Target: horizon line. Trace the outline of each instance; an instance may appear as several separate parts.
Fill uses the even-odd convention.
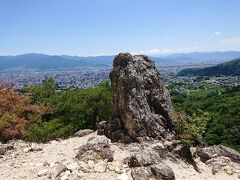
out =
[[[163,57],[176,54],[184,54],[201,53],[207,53],[216,52],[214,53],[221,52],[240,52],[240,50],[212,50],[214,51],[208,50],[210,51],[198,51],[184,52],[180,52],[161,54],[153,54],[139,53],[130,52],[128,51],[124,52],[120,52],[116,54],[108,54],[90,55],[86,55],[86,56],[71,54],[73,55],[67,54],[53,54],[33,52],[29,53],[16,54],[0,55],[1,56],[6,56],[4,57],[10,56],[14,57],[15,56],[30,55],[30,54],[34,55],[38,55],[55,56],[63,56],[80,57],[86,58],[91,57],[96,57],[111,56],[115,56],[119,54],[120,53],[129,53],[133,55],[146,55],[152,57]]]

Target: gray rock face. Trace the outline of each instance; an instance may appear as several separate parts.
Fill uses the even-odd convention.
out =
[[[154,180],[155,178],[152,172],[151,173],[151,168],[149,167],[136,167],[138,168],[134,168],[131,172],[131,173],[133,180],[143,180],[150,179]]]
[[[117,55],[113,63],[113,69],[110,75],[112,85],[113,99],[113,120],[104,124],[104,132],[101,127],[98,131],[102,133],[114,141],[121,141],[125,142],[134,141],[139,141],[147,139],[155,139],[168,138],[172,136],[171,130],[172,128],[172,124],[170,118],[170,114],[172,110],[172,107],[168,92],[164,85],[163,80],[159,72],[156,68],[154,62],[150,60],[147,56],[133,56],[128,53]]]
[[[173,171],[170,167],[165,164],[161,162],[160,163],[149,166],[145,166],[137,167],[132,169],[131,173],[133,180],[144,180],[148,179],[157,180],[175,180],[175,176]]]
[[[98,160],[103,159],[101,160],[113,161],[113,153],[111,150],[109,143],[109,139],[104,136],[96,136],[98,137],[91,138],[90,137],[87,143],[87,144],[81,146],[77,155],[76,158],[82,161],[87,162],[90,160],[97,162]]]
[[[144,167],[159,163],[160,161],[160,157],[153,151],[144,151],[140,153],[136,153],[131,156],[128,161],[129,168],[130,167],[139,167],[144,166]]]
[[[169,180],[174,180],[175,178],[175,176],[173,170],[168,166],[163,163],[158,163],[160,164],[153,165],[151,166],[151,170],[153,174],[156,178],[156,179]]]
[[[156,180],[160,179],[165,180],[174,180],[175,178],[175,176],[173,170],[168,166],[162,162],[159,156],[155,151],[149,150],[144,150],[144,151],[133,154],[132,156],[124,160],[128,163],[128,166],[132,168],[132,170],[131,174],[134,180],[152,179],[156,179]]]
[[[210,159],[217,156],[218,157],[222,156],[230,158],[232,162],[240,163],[240,153],[234,150],[229,148],[222,145],[215,145],[208,147],[199,149],[197,153],[201,160],[201,161],[205,162]]]

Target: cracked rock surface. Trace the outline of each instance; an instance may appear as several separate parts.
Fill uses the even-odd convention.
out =
[[[173,137],[172,126],[170,115],[172,111],[172,106],[168,91],[165,87],[162,76],[156,68],[154,62],[150,60],[147,56],[139,55],[133,56],[128,53],[121,53],[115,57],[113,64],[113,69],[110,74],[111,83],[112,85],[113,107],[113,118],[110,122],[100,125],[99,129],[99,133],[105,135],[114,141],[127,142],[135,141],[139,142],[143,140],[152,139],[170,139]]]

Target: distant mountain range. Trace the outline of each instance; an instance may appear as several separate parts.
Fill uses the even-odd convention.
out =
[[[45,70],[56,69],[82,68],[89,67],[111,67],[114,56],[91,56],[87,57],[71,56],[61,55],[63,56],[55,55],[49,55],[30,53],[32,54],[28,54],[13,56],[0,56],[0,70],[31,69]],[[222,62],[220,61],[228,60],[236,58],[240,58],[240,51],[228,51],[224,52],[204,52],[184,53],[170,54],[172,55],[157,57],[151,57],[156,63],[161,65],[166,64],[173,64],[178,65],[176,64],[187,63],[206,62],[209,60]]]
[[[237,59],[224,63],[215,66],[204,68],[191,68],[185,69],[179,72],[177,75],[182,76],[215,76],[219,75],[232,76],[240,76],[240,58],[238,59]]]
[[[13,56],[0,56],[0,70],[13,69],[19,68],[34,69],[44,70],[51,69],[58,69],[73,68],[77,68],[93,66],[111,66],[113,58],[115,57],[111,56],[107,56],[87,57],[67,56],[47,55],[41,54],[37,54],[31,53],[33,54],[28,54]]]
[[[210,52],[201,52],[183,53],[179,53],[173,54],[166,56],[163,57],[167,58],[190,59],[206,60],[206,59],[210,60],[225,59],[233,59],[240,58],[240,51],[214,51]]]

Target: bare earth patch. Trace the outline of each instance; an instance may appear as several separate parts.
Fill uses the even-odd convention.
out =
[[[96,137],[96,133],[92,133],[82,137],[73,137],[63,140],[56,141],[56,140],[46,143],[34,144],[22,141],[14,141],[10,142],[15,148],[8,150],[5,154],[0,156],[0,180],[25,179],[23,180],[42,179],[48,179],[51,177],[54,179],[59,179],[63,180],[70,179],[108,180],[115,180],[116,179],[127,180],[132,180],[131,172],[131,168],[129,168],[127,164],[124,164],[124,159],[129,156],[132,152],[129,151],[126,145],[118,143],[110,143],[111,150],[113,151],[113,161],[109,162],[102,160],[96,162],[92,161],[84,162],[76,158],[79,147],[86,144],[89,138]],[[197,180],[208,180],[212,179],[221,180],[229,180],[238,179],[239,171],[232,174],[224,171],[220,171],[214,174],[211,167],[203,163],[198,158],[196,161],[201,171],[201,174],[195,170],[192,165],[189,165],[180,160],[175,162],[168,160],[163,160],[165,164],[172,168],[175,174],[176,179]]]

